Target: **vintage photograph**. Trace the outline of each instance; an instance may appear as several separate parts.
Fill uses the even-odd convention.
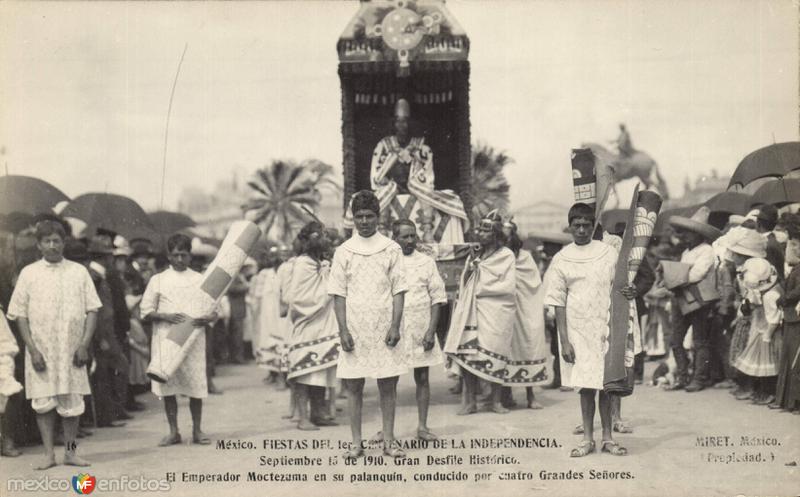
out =
[[[444,0],[81,1],[0,3],[0,495],[432,496],[508,495],[575,496],[798,497],[800,489],[800,9],[797,0]]]

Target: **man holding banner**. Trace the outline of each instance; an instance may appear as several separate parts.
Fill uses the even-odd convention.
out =
[[[189,321],[195,329],[202,328],[216,319],[216,312],[194,319],[186,313],[202,280],[202,275],[188,267],[191,257],[191,239],[185,235],[175,234],[168,239],[167,245],[170,268],[152,277],[144,293],[140,306],[143,319],[153,323],[152,357],[154,363],[159,363],[167,360],[163,351],[168,340],[168,334],[172,326]],[[152,381],[152,391],[163,399],[170,432],[159,442],[159,446],[167,446],[181,443],[177,419],[178,409],[176,395],[184,395],[190,397],[190,408],[193,424],[193,442],[199,444],[209,444],[210,440],[201,431],[202,401],[208,394],[206,370],[205,341],[196,339],[190,346],[182,363],[166,383]]]

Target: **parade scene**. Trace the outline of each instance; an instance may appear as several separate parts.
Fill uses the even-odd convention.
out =
[[[786,1],[681,3],[356,0],[344,2],[116,3],[6,4],[0,7],[0,86],[0,435],[0,495],[99,494],[226,495],[479,495],[796,496],[800,487],[800,160],[796,2]]]

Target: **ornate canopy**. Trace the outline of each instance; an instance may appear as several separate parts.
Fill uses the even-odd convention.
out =
[[[359,10],[344,30],[337,44],[340,63],[354,64],[353,70],[380,70],[399,66],[406,67],[425,62],[467,61],[469,49],[469,41],[465,32],[446,7],[443,0],[362,0]]]
[[[460,194],[468,212],[471,207],[470,199],[465,197],[471,181],[470,154],[469,82],[469,40],[463,29],[446,7],[443,0],[362,0],[358,11],[348,24],[337,43],[342,99],[343,166],[345,178],[345,206],[354,192],[370,186],[369,171],[373,149],[381,138],[392,134],[392,110],[396,101],[403,97],[411,103],[411,124],[413,136],[423,136],[433,151],[436,189],[452,189]]]

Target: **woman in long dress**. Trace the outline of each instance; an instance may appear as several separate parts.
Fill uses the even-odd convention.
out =
[[[168,256],[171,268],[153,276],[148,284],[140,304],[142,319],[153,323],[152,361],[158,362],[168,360],[160,354],[172,326],[190,320],[195,329],[205,327],[217,319],[216,313],[193,319],[187,315],[192,309],[197,289],[202,282],[202,275],[189,268],[191,257],[191,238],[181,234],[171,235],[167,242]],[[202,411],[202,400],[208,396],[206,365],[206,340],[198,339],[192,343],[183,362],[166,383],[151,382],[153,394],[163,398],[170,432],[159,442],[159,446],[179,444],[182,440],[179,432],[177,418],[178,412],[177,395],[188,395],[193,427],[192,440],[194,444],[209,445],[211,440],[204,435],[201,429]]]
[[[399,344],[401,340],[400,328],[407,285],[400,246],[377,231],[380,204],[372,191],[362,190],[353,196],[352,209],[356,230],[351,237],[337,249],[333,259],[328,291],[333,297],[342,350],[339,357],[337,377],[342,379],[348,396],[353,447],[344,454],[345,458],[354,459],[363,455],[361,422],[364,383],[366,377],[377,378],[382,416],[384,453],[391,457],[405,457],[404,453],[394,439],[394,424],[396,400],[396,387],[399,375],[409,372],[408,356]]]
[[[800,305],[800,218],[795,216],[792,223],[788,224],[787,228],[790,238],[787,244],[786,255],[786,263],[793,268],[787,277],[785,284],[785,294],[778,302],[783,308],[784,321],[783,330],[783,340],[778,371],[778,377],[775,403],[768,405],[772,409],[782,409],[800,415],[800,313],[798,309]]]
[[[298,236],[301,243],[301,254],[294,260],[288,295],[288,316],[292,325],[292,333],[288,342],[288,379],[293,385],[299,417],[298,428],[302,430],[318,430],[317,426],[334,424],[323,411],[325,388],[334,388],[336,381],[336,366],[339,354],[339,337],[333,306],[333,299],[327,292],[330,269],[330,262],[324,259],[330,243],[323,225],[317,222],[311,222],[302,229]],[[308,406],[310,400],[310,413]]]

